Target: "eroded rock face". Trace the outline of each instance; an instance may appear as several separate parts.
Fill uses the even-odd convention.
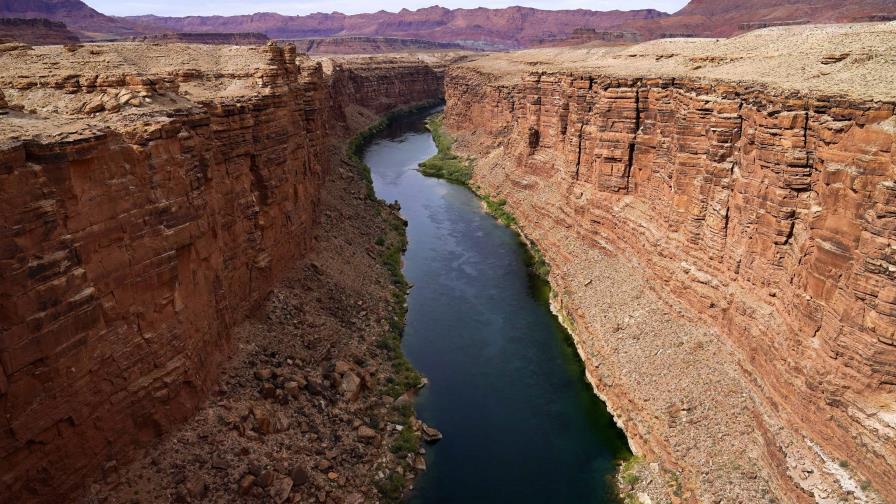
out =
[[[893,103],[782,92],[743,84],[664,78],[612,76],[566,71],[528,73],[516,81],[491,75],[482,66],[450,69],[446,85],[446,122],[460,137],[459,148],[480,157],[473,180],[484,192],[501,196],[556,266],[551,278],[581,333],[577,335],[591,379],[618,415],[638,450],[684,471],[686,488],[701,501],[726,494],[754,500],[762,487],[786,500],[804,500],[812,490],[793,475],[795,452],[806,449],[805,438],[813,441],[832,460],[844,460],[886,498],[895,499],[896,371],[896,170],[894,160],[896,122]],[[582,300],[592,281],[568,261],[586,256],[588,250],[623,257],[646,277],[672,306],[680,301],[723,338],[720,349],[736,347],[745,378],[733,378],[717,389],[753,397],[740,415],[745,425],[737,428],[726,412],[707,413],[697,425],[681,425],[695,408],[683,399],[708,380],[699,364],[704,343],[689,348],[693,365],[675,376],[662,369],[662,346],[649,358],[631,364],[679,401],[667,408],[646,402],[611,363],[610,351],[625,322],[614,325]],[[708,473],[696,464],[724,460],[723,451],[743,448],[744,466],[719,468]],[[701,436],[719,436],[719,442],[694,441]],[[698,404],[714,405],[714,398],[703,397]]]
[[[5,496],[34,491],[50,495],[76,483],[78,475],[155,437],[188,416],[202,400],[229,348],[228,329],[244,317],[296,257],[308,250],[321,173],[326,167],[322,149],[326,132],[316,111],[324,105],[319,69],[287,65],[281,48],[269,48],[270,60],[257,70],[264,82],[254,96],[206,101],[138,128],[101,129],[86,125],[60,135],[26,129],[37,119],[23,114],[5,119],[22,130],[5,138],[0,152],[3,236],[2,317],[3,334],[0,348],[3,371],[2,403],[4,430],[0,463]],[[127,80],[158,81],[146,76],[127,76]]]
[[[42,48],[15,57],[15,66],[0,62],[0,84],[14,107],[0,124],[0,342],[0,492],[7,498],[53,498],[77,489],[110,460],[126,461],[133,451],[189,417],[205,398],[230,350],[230,328],[245,318],[291,266],[311,248],[322,177],[331,162],[329,120],[352,96],[333,101],[330,80],[341,81],[340,70],[325,77],[320,64],[296,54],[294,46],[222,47],[178,45],[109,44],[69,52],[60,47]],[[408,104],[422,96],[438,97],[438,86],[399,95],[386,83],[368,83],[364,98],[389,95],[376,103],[383,109]],[[396,81],[420,72],[421,61],[389,68]]]
[[[336,123],[353,122],[352,115],[371,112],[382,114],[393,109],[396,103],[418,103],[442,96],[444,87],[444,76],[449,63],[460,61],[468,57],[460,53],[443,58],[433,58],[424,54],[412,58],[420,62],[413,68],[407,67],[407,58],[390,56],[326,57],[315,57],[324,62],[325,70],[330,77],[329,87],[332,101],[338,105],[333,108],[335,115],[333,119]],[[368,118],[361,122],[369,123],[372,118]]]

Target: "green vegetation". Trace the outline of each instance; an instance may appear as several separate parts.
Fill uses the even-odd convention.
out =
[[[632,487],[640,481],[640,478],[636,471],[639,465],[643,463],[643,459],[637,456],[633,456],[629,458],[620,466],[619,473],[621,481],[626,485]]]
[[[537,244],[535,242],[529,241],[528,246],[529,253],[527,257],[527,265],[536,275],[542,278],[547,279],[550,272],[550,267]]]
[[[402,499],[406,482],[404,476],[398,472],[392,471],[384,478],[375,482],[374,486],[383,498],[385,503],[399,503]]]
[[[401,269],[402,261],[402,254],[406,247],[407,241],[403,224],[396,219],[392,224],[394,238],[390,241],[383,240],[384,248],[381,258],[386,268],[390,273],[392,282],[395,287],[393,302],[395,309],[394,315],[389,321],[389,329],[382,339],[378,342],[378,347],[386,352],[390,360],[393,373],[387,379],[380,393],[396,398],[402,395],[406,391],[417,387],[421,382],[421,377],[406,358],[401,349],[401,336],[404,326],[408,285]]]
[[[451,151],[454,141],[442,128],[442,113],[429,117],[426,122],[437,148],[437,154],[419,164],[420,172],[425,175],[444,179],[464,185],[468,185],[472,175],[472,167],[469,162],[458,157]]]
[[[675,472],[670,472],[670,484],[672,495],[679,498],[683,497],[683,487],[680,475]]]
[[[624,474],[634,472],[637,466],[643,462],[643,458],[636,456],[632,456],[625,460],[620,469],[620,473]]]
[[[390,447],[390,451],[398,457],[403,458],[412,453],[416,453],[420,447],[420,436],[409,426],[405,426],[400,432]]]
[[[489,195],[484,194],[480,194],[480,198],[484,201],[486,207],[486,211],[508,227],[513,228],[517,228],[517,220],[505,207],[507,203],[506,199],[493,200]]]
[[[843,459],[838,462],[839,467],[842,468],[846,469],[849,468],[849,463],[847,460]]]

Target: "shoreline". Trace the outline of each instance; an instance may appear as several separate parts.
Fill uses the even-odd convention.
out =
[[[567,342],[572,344],[584,379],[594,394],[604,405],[618,428],[625,434],[624,424],[597,387],[583,358],[582,347],[576,334],[574,320],[572,316],[562,309],[561,295],[550,280],[550,267],[536,241],[527,235],[512,213],[505,208],[506,200],[494,200],[477,186],[472,183],[474,158],[460,160],[451,150],[454,140],[449,137],[446,152],[441,152],[445,143],[436,138],[438,135],[449,136],[441,131],[441,113],[435,113],[427,119],[427,127],[433,135],[440,152],[420,164],[421,168],[426,163],[438,158],[448,158],[466,166],[470,170],[469,177],[459,177],[443,176],[440,170],[419,170],[423,175],[448,181],[465,187],[477,197],[483,210],[497,221],[513,231],[525,253],[525,258],[528,274],[534,277],[529,280],[543,282],[547,292],[544,300],[557,322],[564,328]],[[634,495],[633,488],[626,489],[623,480],[623,468],[640,459],[626,433],[625,438],[628,446],[629,456],[615,459],[619,468],[614,479],[616,491],[620,502]],[[460,171],[456,169],[451,173],[456,174]]]

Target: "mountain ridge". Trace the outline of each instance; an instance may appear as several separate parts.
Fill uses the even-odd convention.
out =
[[[673,37],[727,37],[753,29],[779,25],[896,20],[896,1],[890,0],[693,0],[672,15],[655,9],[595,11],[585,9],[565,10],[548,10],[517,6],[495,9],[482,7],[450,9],[436,5],[414,10],[404,8],[397,12],[380,11],[361,14],[346,14],[338,12],[290,15],[268,12],[228,16],[221,15],[173,17],[147,15],[116,17],[102,14],[79,0],[0,0],[0,18],[44,18],[62,22],[85,39],[125,38],[163,33],[262,33],[273,39],[293,39],[355,36],[415,39],[441,43],[460,44],[469,48],[492,50],[512,50],[550,44],[571,45],[589,41],[581,34],[593,32],[599,37],[630,42]]]

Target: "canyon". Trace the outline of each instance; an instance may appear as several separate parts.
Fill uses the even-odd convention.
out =
[[[0,186],[3,228],[0,287],[0,364],[0,403],[2,407],[0,473],[3,501],[50,500],[79,491],[99,473],[108,474],[165,433],[194,416],[218,385],[221,369],[234,352],[234,329],[268,300],[270,292],[314,249],[322,185],[331,172],[345,176],[344,147],[346,139],[391,109],[440,97],[445,66],[455,56],[368,58],[359,63],[310,60],[291,44],[248,47],[120,43],[83,46],[14,47],[0,54]],[[313,378],[323,363],[312,358],[303,380],[338,386],[339,379]],[[253,404],[254,432],[277,432]],[[391,289],[386,281],[377,310],[389,312]],[[355,187],[344,183],[351,199],[364,185],[358,176]],[[373,386],[372,369],[353,372]],[[365,268],[388,280],[390,274],[381,266]],[[378,322],[371,331],[386,331]]]
[[[287,41],[241,46],[272,33],[167,33],[129,42],[54,45],[0,44],[0,461],[0,502],[263,500],[343,504],[398,499],[426,467],[424,452],[401,445],[402,432],[431,432],[410,412],[411,390],[423,385],[398,349],[407,287],[400,272],[404,233],[398,205],[377,201],[354,151],[367,128],[395,111],[445,99],[444,123],[459,155],[473,166],[472,189],[513,214],[518,229],[549,261],[553,309],[569,329],[588,378],[639,456],[624,466],[619,487],[638,502],[896,502],[896,99],[893,88],[896,23],[771,26],[729,39],[667,38],[638,44],[628,31],[569,30],[594,45],[495,53],[426,51],[401,55],[309,56]],[[725,17],[724,33],[742,23],[790,25],[802,2],[780,2],[775,15]],[[562,38],[513,34],[482,38],[490,43],[563,45]],[[735,3],[691,2],[690,18],[740,11]],[[326,39],[328,44],[408,46],[368,34],[362,39]],[[851,19],[887,7],[876,2],[869,9],[830,14],[824,21]],[[423,12],[406,35],[446,13]],[[55,12],[78,10],[71,0],[59,1]],[[17,2],[19,12],[52,12]],[[145,37],[129,24],[128,36]]]
[[[543,49],[493,55],[450,68],[446,80],[445,124],[457,140],[455,151],[474,160],[472,187],[492,201],[504,200],[527,238],[537,243],[550,264],[555,308],[570,325],[589,379],[623,427],[635,451],[645,459],[629,491],[653,502],[879,502],[896,500],[896,389],[896,275],[896,183],[894,95],[890,81],[896,26],[889,24],[770,28],[727,40],[662,40],[623,48]]]

